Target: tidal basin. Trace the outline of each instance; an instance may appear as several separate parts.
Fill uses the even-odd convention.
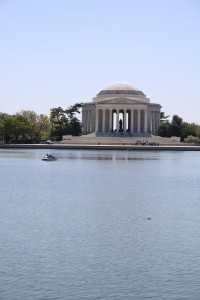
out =
[[[41,157],[45,154],[43,149],[0,149],[0,203],[1,207],[0,214],[0,300],[78,300],[86,299],[123,300],[163,299],[170,300],[185,299],[196,300],[200,299],[200,276],[199,272],[200,252],[200,151],[175,151],[69,150],[57,149],[47,150],[59,159],[51,162],[41,161]]]

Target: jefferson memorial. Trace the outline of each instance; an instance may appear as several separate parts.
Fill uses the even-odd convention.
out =
[[[107,86],[103,89],[94,97],[92,102],[83,103],[82,110],[82,114],[83,134],[87,134],[95,132],[97,136],[117,136],[121,135],[142,136],[147,136],[151,134],[155,134],[160,124],[160,116],[161,104],[150,103],[150,99],[139,89],[135,86],[129,83],[123,82],[116,82],[118,83],[113,83]]]

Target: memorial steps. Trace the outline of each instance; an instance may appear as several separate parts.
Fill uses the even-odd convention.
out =
[[[65,136],[63,141],[59,142],[62,144],[71,145],[69,144],[76,145],[146,145],[150,145],[154,144],[159,145],[174,145],[174,146],[183,144],[180,142],[174,141],[173,142],[171,138],[165,138],[153,135],[147,137],[141,136],[117,136],[113,137],[105,136],[107,137],[100,136],[96,136],[95,132],[90,134],[79,136]]]

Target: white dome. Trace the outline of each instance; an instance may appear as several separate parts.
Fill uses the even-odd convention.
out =
[[[135,86],[129,83],[125,82],[114,82],[116,83],[112,83],[105,87],[103,90],[134,90],[139,91],[139,89]]]
[[[98,96],[110,95],[123,94],[136,95],[140,95],[145,96],[145,94],[141,91],[134,85],[126,82],[118,82],[110,84],[100,91],[97,95]]]

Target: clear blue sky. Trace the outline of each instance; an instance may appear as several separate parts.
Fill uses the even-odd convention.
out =
[[[0,111],[13,114],[22,110],[33,110],[38,114],[43,113],[49,115],[51,108],[60,106],[65,108],[77,102],[89,102],[101,90],[107,85],[113,82],[124,81],[134,84],[139,88],[150,98],[152,103],[161,103],[163,111],[171,116],[178,114],[184,121],[193,122],[200,124],[200,0],[77,0],[0,0]]]

